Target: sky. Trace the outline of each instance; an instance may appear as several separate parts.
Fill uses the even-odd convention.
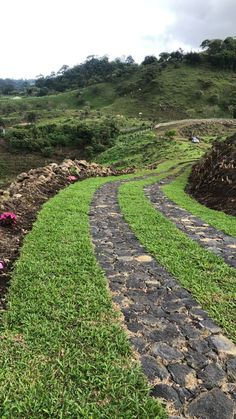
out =
[[[230,36],[236,36],[236,0],[230,0],[91,0],[8,0],[1,3],[0,40],[1,38],[0,78],[35,78],[38,74],[48,75],[53,71],[57,71],[65,64],[71,66],[81,63],[90,55],[96,55],[101,56],[108,55],[111,60],[117,57],[132,55],[136,62],[141,62],[146,55],[157,55],[161,52],[176,50],[181,47],[186,51],[198,49],[202,41],[206,39],[223,38]]]

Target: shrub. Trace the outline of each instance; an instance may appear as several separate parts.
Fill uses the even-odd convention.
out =
[[[204,96],[204,92],[202,90],[199,90],[195,91],[195,97],[196,99],[200,99]]]
[[[218,94],[214,94],[212,95],[208,98],[208,102],[214,105],[218,104],[219,102],[219,96]]]
[[[172,137],[176,136],[176,130],[169,130],[165,132],[165,135],[169,138],[174,138]]]
[[[41,150],[41,152],[44,157],[51,157],[53,153],[53,147],[49,146],[45,147]]]

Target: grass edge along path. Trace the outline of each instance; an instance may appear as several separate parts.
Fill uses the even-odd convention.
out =
[[[224,212],[211,209],[201,204],[196,200],[189,195],[184,191],[187,183],[190,170],[187,170],[170,183],[162,187],[162,190],[167,197],[175,203],[188,211],[192,214],[200,218],[207,223],[212,226],[219,230],[220,230],[229,235],[236,237],[236,217],[224,213]]]
[[[235,303],[236,291],[236,270],[230,267],[214,254],[204,249],[178,229],[175,225],[156,210],[145,196],[143,188],[147,185],[157,182],[157,178],[150,178],[142,181],[134,181],[121,185],[119,192],[119,202],[123,215],[141,244],[145,247],[147,251],[155,257],[157,261],[167,269],[185,288],[189,290],[202,306],[217,323],[222,326],[226,333],[234,342],[236,341],[235,330],[235,319],[236,307]]]
[[[5,418],[40,418],[126,418],[166,418],[166,414],[159,401],[150,397],[148,384],[131,352],[128,340],[118,318],[119,314],[114,309],[103,272],[99,267],[95,258],[90,237],[88,213],[91,200],[96,189],[113,178],[92,179],[77,183],[62,191],[44,205],[32,230],[25,239],[20,258],[16,265],[9,293],[9,310],[5,313],[2,332],[0,338],[0,417]]]

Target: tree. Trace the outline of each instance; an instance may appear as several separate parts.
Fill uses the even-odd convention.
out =
[[[146,56],[141,64],[144,65],[148,65],[157,63],[158,61],[156,57],[152,55],[153,56]]]
[[[202,59],[200,54],[196,52],[192,52],[192,51],[188,53],[187,52],[184,56],[184,60],[189,64],[192,65],[196,65],[200,64]]]
[[[27,115],[27,122],[31,123],[31,124],[36,122],[37,118],[37,114],[33,111],[30,111]]]
[[[126,57],[125,62],[125,63],[130,65],[135,64],[135,61],[131,55],[130,55]]]
[[[159,54],[159,61],[162,62],[166,62],[168,61],[170,57],[170,53],[166,52],[163,52]]]
[[[57,76],[64,75],[64,74],[69,68],[69,66],[67,65],[63,65],[57,72]]]

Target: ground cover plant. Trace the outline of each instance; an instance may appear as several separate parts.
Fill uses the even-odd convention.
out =
[[[232,216],[225,214],[224,212],[211,209],[203,205],[198,202],[185,192],[185,187],[186,187],[190,170],[180,175],[170,183],[162,187],[162,189],[166,196],[178,205],[193,214],[205,221],[217,229],[221,230],[227,234],[236,237],[236,218]]]
[[[148,385],[134,359],[126,336],[118,320],[118,314],[114,309],[104,276],[96,261],[89,235],[88,211],[90,202],[94,192],[99,186],[112,179],[90,179],[76,183],[61,192],[46,204],[40,214],[32,232],[26,237],[21,255],[15,269],[9,294],[9,308],[1,325],[0,354],[0,417],[60,417],[149,418],[166,418],[165,413],[159,402],[150,397]]]
[[[131,166],[140,167],[151,164],[155,161],[159,163],[166,160],[176,159],[183,160],[194,160],[200,158],[202,154],[212,145],[208,138],[206,140],[203,138],[199,146],[193,144],[185,137],[177,136],[174,138],[169,138],[167,135],[158,133],[153,130],[145,130],[140,132],[130,133],[120,135],[116,140],[114,146],[101,153],[97,156],[96,161],[101,164],[113,164],[117,167],[122,167]]]
[[[137,182],[132,182],[122,185],[120,189],[119,198],[120,205],[125,218],[140,241],[151,254],[172,274],[179,280],[184,287],[191,291],[193,295],[216,322],[223,327],[225,331],[231,339],[236,340],[235,329],[235,311],[236,281],[236,270],[228,266],[219,258],[191,240],[159,212],[158,213],[144,195],[143,186],[157,182],[156,178]]]

